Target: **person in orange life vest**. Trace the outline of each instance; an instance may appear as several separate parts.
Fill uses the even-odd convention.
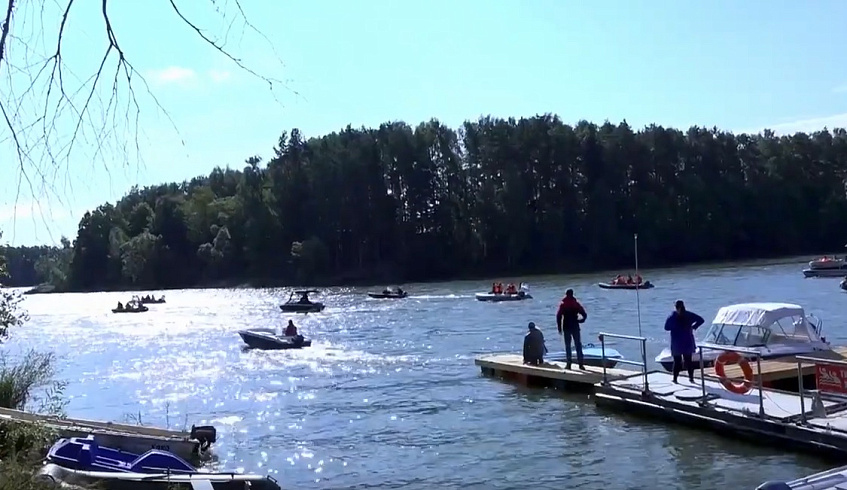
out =
[[[517,290],[514,284],[513,283],[509,283],[506,290],[507,294],[516,294],[517,292]]]
[[[497,290],[497,286],[496,283],[492,283],[491,294],[496,294]]]
[[[682,364],[684,359],[690,382],[694,383],[694,366],[691,358],[696,349],[696,343],[694,335],[694,331],[705,322],[701,316],[686,310],[683,300],[678,300],[675,304],[675,311],[670,314],[666,321],[664,329],[670,333],[670,347],[673,358],[673,382],[677,383],[678,376],[682,369]]]
[[[284,335],[285,336],[293,337],[298,335],[298,332],[296,326],[294,325],[292,320],[289,320],[288,324],[285,330]]]
[[[498,281],[497,286],[496,294],[502,294],[503,292],[503,287],[502,283],[499,283]]]
[[[572,360],[571,347],[572,341],[575,345],[578,363],[581,370],[585,370],[581,339],[580,324],[585,322],[587,318],[587,313],[581,304],[576,300],[572,289],[568,289],[558,308],[556,317],[558,330],[560,334],[564,335],[566,351],[566,369],[571,369]],[[581,320],[578,316],[582,316]]]
[[[640,275],[636,275],[635,278],[635,283],[640,285],[641,283],[642,285],[642,277]]]

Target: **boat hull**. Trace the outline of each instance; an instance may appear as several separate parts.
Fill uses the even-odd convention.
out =
[[[823,278],[842,278],[847,276],[847,266],[842,268],[820,269],[804,269],[803,272],[804,277],[809,278],[814,278],[818,277]]]
[[[152,301],[141,301],[142,306],[143,305],[152,304],[164,304],[167,302],[164,300],[156,300]]]
[[[386,293],[367,293],[369,297],[376,299],[402,299],[408,297],[408,293],[403,293],[402,295]]]
[[[119,450],[106,446],[101,446],[95,436],[90,435],[83,438],[63,438],[56,442],[50,449],[46,457],[47,461],[67,468],[88,471],[122,472],[129,473],[158,473],[164,471],[176,474],[186,474],[197,473],[197,469],[183,459],[168,451],[152,449],[140,454]]]
[[[187,488],[191,488],[193,482],[209,482],[212,486],[197,486],[192,488],[210,488],[217,490],[243,490],[247,488],[254,490],[281,490],[279,484],[271,477],[251,474],[219,473],[169,474],[95,472],[70,469],[51,463],[47,463],[37,473],[35,479],[49,488],[57,488],[63,483],[67,485],[88,486],[94,484],[107,490],[163,490],[181,484]]]
[[[298,349],[311,346],[312,341],[301,337],[299,343],[295,338],[276,335],[271,329],[255,329],[253,330],[244,330],[238,332],[240,336],[248,348],[260,350],[279,350]]]
[[[639,289],[641,290],[654,288],[655,286],[650,282],[648,281],[640,285],[632,284],[620,284],[602,283],[598,283],[598,287],[605,289],[633,290]]]
[[[602,348],[597,347],[593,344],[583,344],[583,358],[585,366],[601,367],[614,368],[618,363],[618,361],[624,358],[617,350],[607,347],[605,349],[605,360]],[[566,362],[566,353],[562,351],[548,354],[545,358],[551,361]],[[572,361],[574,365],[577,363],[576,352],[572,347]]]
[[[281,311],[285,312],[296,313],[312,313],[321,312],[325,307],[325,305],[321,303],[310,303],[308,304],[292,303],[281,304],[280,307]]]
[[[111,309],[112,313],[117,313],[115,314],[124,313],[141,313],[149,311],[149,308],[146,307],[142,305],[142,307],[137,309],[128,310],[124,309],[123,310],[115,309]]]
[[[478,301],[489,302],[497,302],[520,301],[532,299],[531,295],[527,293],[509,294],[478,293],[475,296]]]

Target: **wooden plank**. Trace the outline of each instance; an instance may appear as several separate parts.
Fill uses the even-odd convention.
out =
[[[560,380],[573,383],[592,385],[602,382],[603,372],[602,367],[587,366],[585,371],[577,369],[566,370],[563,363],[556,361],[547,361],[541,366],[524,365],[522,355],[510,354],[497,354],[478,357],[474,363],[484,369],[488,369],[502,373],[512,373],[543,378]],[[608,380],[613,380],[640,374],[634,371],[616,368],[607,368],[606,372]]]
[[[761,378],[763,382],[771,382],[791,378],[796,378],[798,373],[796,356],[788,356],[786,357],[761,361]],[[802,356],[830,359],[835,360],[847,360],[847,346],[839,346],[830,351],[822,351],[806,354]],[[725,367],[725,372],[727,377],[741,379],[743,376],[740,366],[736,365],[730,365]],[[802,372],[803,376],[813,375],[815,371],[815,365],[808,363],[804,363],[802,367]],[[759,379],[758,367],[756,363],[751,363],[755,382]],[[706,376],[717,377],[714,368],[706,368],[705,373]]]

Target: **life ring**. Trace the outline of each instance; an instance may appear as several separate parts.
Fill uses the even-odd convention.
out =
[[[715,373],[719,376],[721,384],[730,392],[738,394],[746,394],[753,388],[753,371],[748,361],[742,357],[738,352],[726,351],[718,356],[715,362]],[[734,381],[726,377],[725,368],[726,364],[738,364],[743,374],[743,381],[739,382]]]

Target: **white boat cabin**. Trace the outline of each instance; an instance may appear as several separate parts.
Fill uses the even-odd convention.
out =
[[[784,303],[748,303],[721,307],[711,325],[699,343],[750,348],[778,345],[783,346],[818,344],[825,344],[825,339],[821,338],[822,321],[811,316],[817,322],[813,324],[800,305]]]

